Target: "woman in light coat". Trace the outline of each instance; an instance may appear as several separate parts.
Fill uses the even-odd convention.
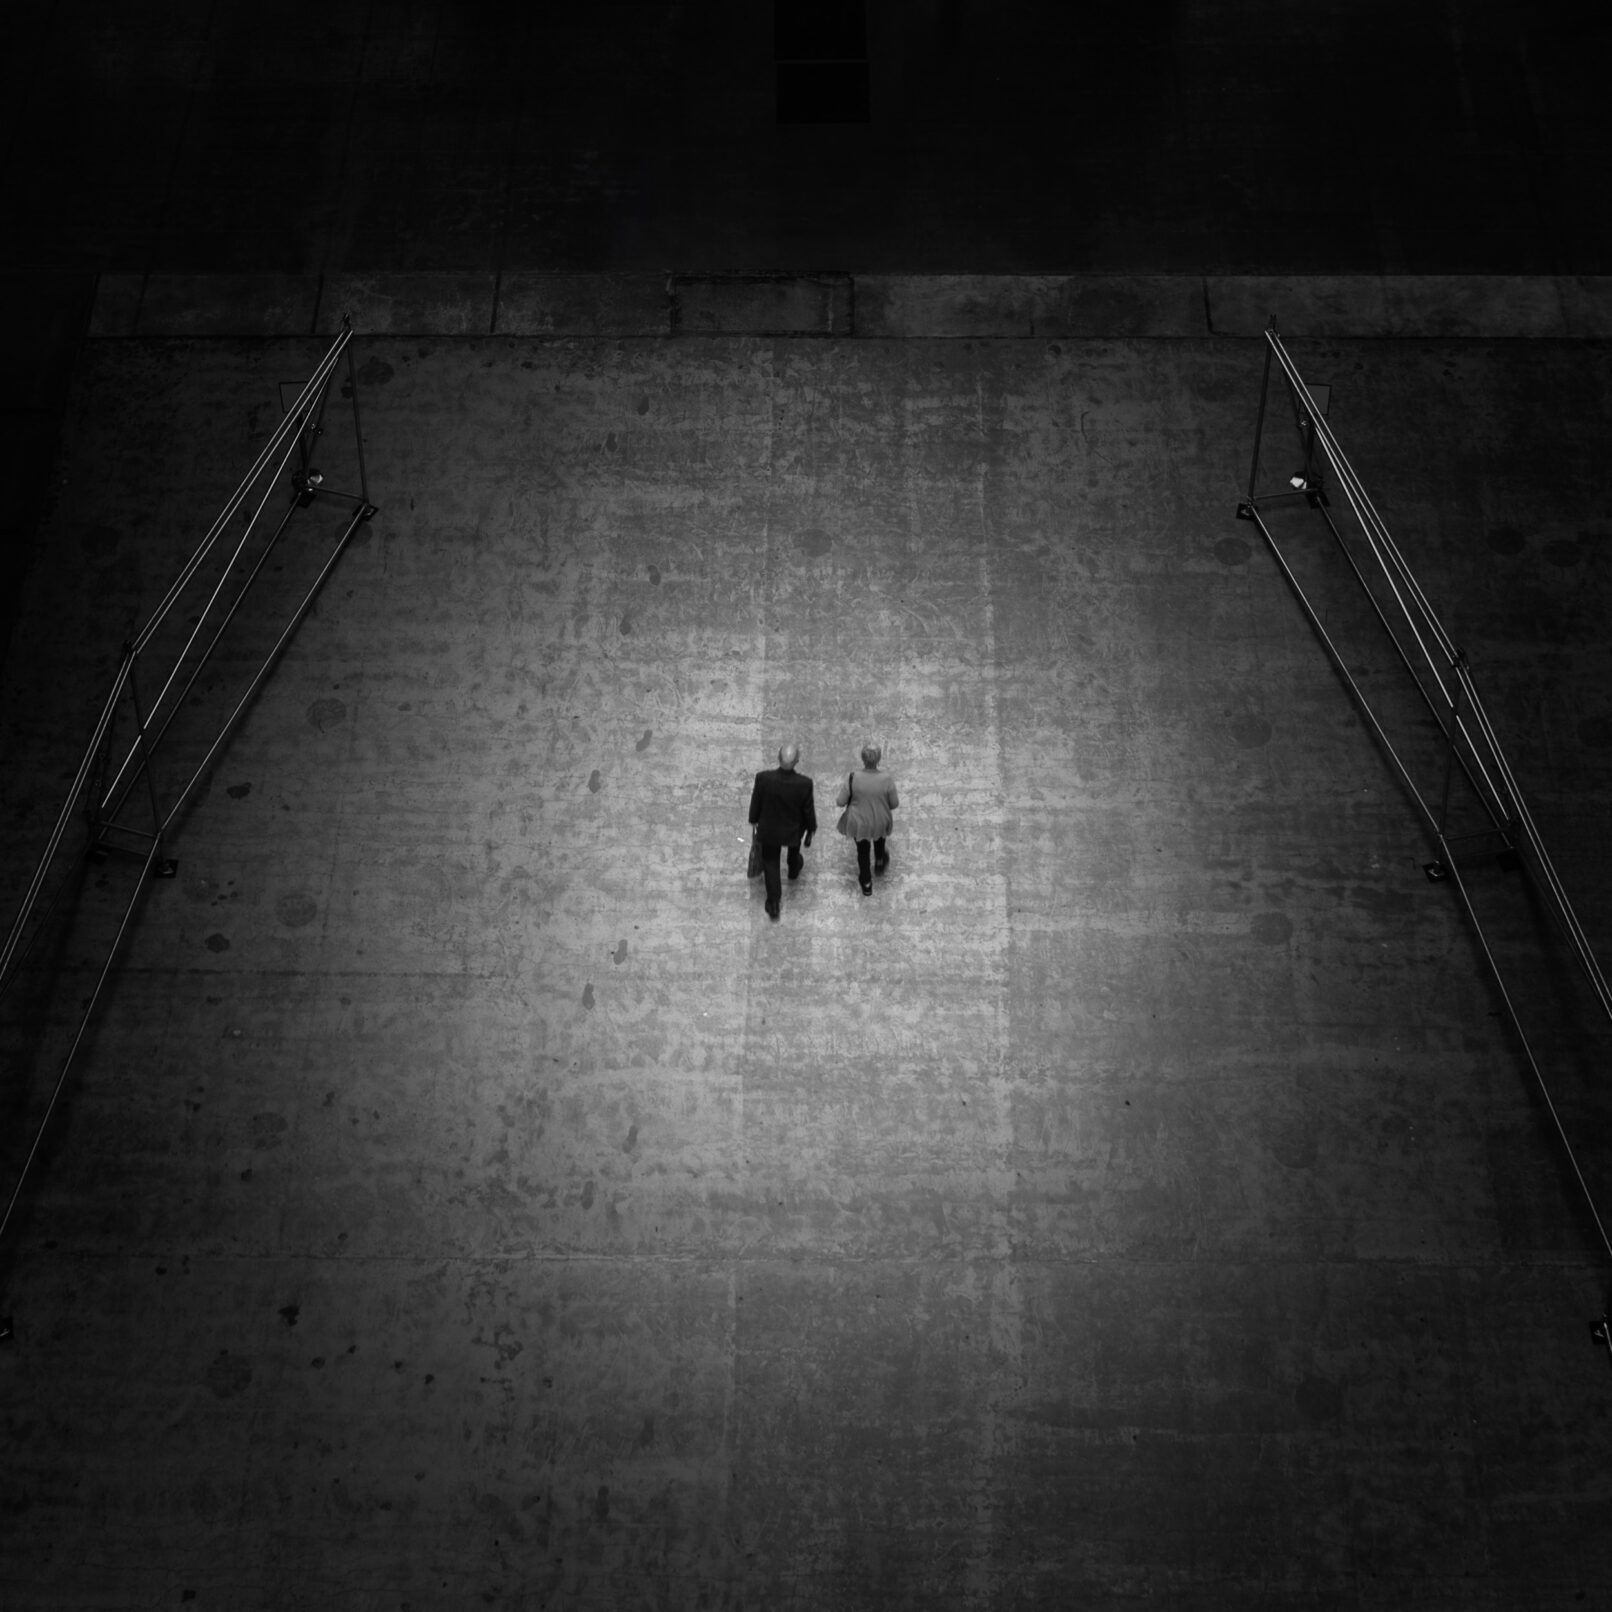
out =
[[[856,841],[860,889],[865,897],[872,894],[872,873],[884,874],[889,861],[885,840],[892,828],[892,813],[899,805],[895,781],[891,775],[879,770],[881,748],[873,743],[862,747],[863,770],[850,774],[837,793],[836,804],[846,807],[838,823],[839,832]]]

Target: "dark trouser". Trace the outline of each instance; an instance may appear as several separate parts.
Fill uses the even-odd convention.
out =
[[[882,864],[886,859],[886,841],[881,838],[875,841],[861,840],[856,841],[859,876],[860,881],[864,885],[872,881],[872,869],[870,855],[870,844],[873,858]]]
[[[786,846],[761,840],[761,851],[767,903],[771,906],[779,905],[781,897],[780,853]],[[803,858],[800,847],[801,837],[797,836],[793,842],[787,844],[789,873],[792,878],[798,876],[803,866]]]

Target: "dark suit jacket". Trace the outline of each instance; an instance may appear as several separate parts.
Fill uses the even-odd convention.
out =
[[[795,771],[786,771],[780,768],[761,772],[756,775],[749,811],[749,823],[759,826],[759,837],[765,843],[777,845],[795,844],[806,832],[815,833],[817,827],[811,778]]]

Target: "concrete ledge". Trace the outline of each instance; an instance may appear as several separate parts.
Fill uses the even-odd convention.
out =
[[[869,275],[856,278],[856,334],[888,338],[1006,338],[1200,336],[1208,334],[1201,278],[1180,276],[913,276]]]
[[[274,274],[237,276],[226,285],[222,276],[153,274],[147,278],[139,312],[140,333],[185,337],[232,335],[286,336],[307,334],[312,325],[320,291],[317,278]]]
[[[372,334],[438,336],[488,335],[492,333],[497,277],[492,273],[339,274],[326,277],[320,300],[315,334],[335,335],[344,316],[350,317],[355,330]]]
[[[154,274],[110,274],[100,276],[89,332],[96,337],[236,337],[306,335],[311,331],[321,288],[318,277],[275,274],[247,275]]]
[[[543,274],[514,272],[504,275],[499,283],[495,331],[501,335],[530,336],[665,336],[671,333],[671,300],[666,276],[658,274]]]
[[[682,334],[809,336],[842,336],[852,334],[853,278],[844,273],[800,276],[742,276],[672,277],[672,331]]]
[[[435,336],[658,337],[689,335],[887,339],[1108,339],[1257,337],[1273,314],[1289,337],[1423,339],[1612,338],[1612,277],[1428,276],[806,275],[558,274],[512,271],[468,273],[213,276],[110,274],[100,276],[90,326],[91,337],[253,337],[334,333],[347,313],[360,334]]]
[[[1257,336],[1274,316],[1284,332],[1299,336],[1352,337],[1558,337],[1570,335],[1559,283],[1550,277],[1438,276],[1257,277],[1208,277],[1204,291],[1214,335]]]
[[[1564,277],[1556,281],[1562,296],[1564,315],[1571,335],[1580,338],[1612,338],[1612,277]]]

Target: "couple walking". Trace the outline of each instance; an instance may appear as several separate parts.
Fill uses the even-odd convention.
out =
[[[809,848],[817,827],[811,778],[797,771],[799,751],[793,743],[780,747],[778,768],[756,774],[749,811],[765,877],[767,914],[775,922],[781,914],[780,851],[787,849],[788,878],[797,879],[803,868],[802,846]],[[871,896],[873,873],[884,873],[889,861],[885,843],[892,827],[892,813],[899,805],[894,777],[879,770],[881,748],[870,743],[861,749],[862,771],[853,771],[836,794],[836,804],[845,807],[838,822],[838,831],[856,842],[859,883],[863,896]]]

